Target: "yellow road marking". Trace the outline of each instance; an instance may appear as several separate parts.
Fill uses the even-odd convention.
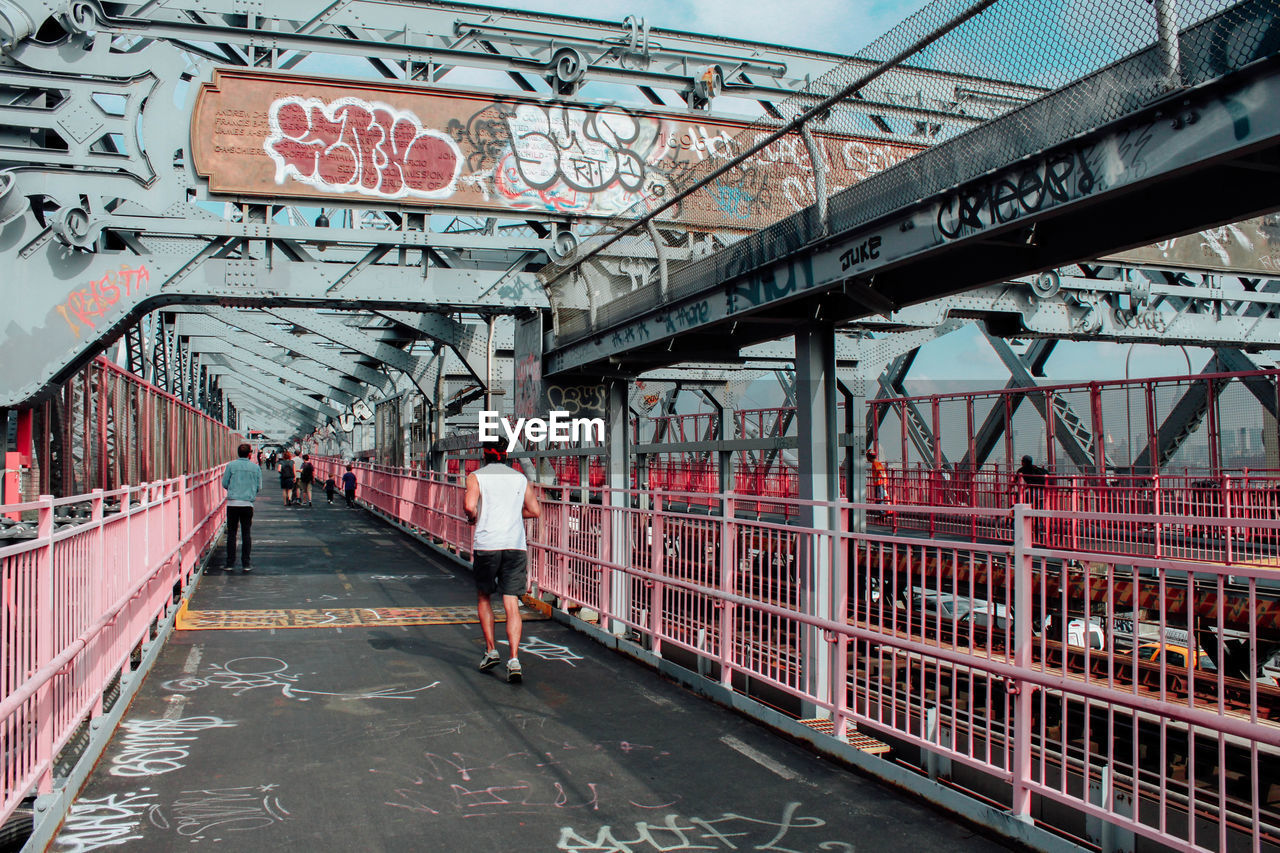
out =
[[[226,630],[411,626],[457,624],[479,624],[475,606],[439,607],[342,608],[323,609],[217,610],[191,611],[183,605],[175,619],[176,630]],[[523,614],[525,620],[541,620],[549,617],[539,612]],[[495,609],[495,621],[506,621],[500,609]]]

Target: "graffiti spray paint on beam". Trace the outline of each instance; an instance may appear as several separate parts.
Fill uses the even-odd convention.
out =
[[[97,329],[95,321],[104,318],[111,308],[123,298],[132,297],[135,292],[141,292],[150,281],[150,275],[146,265],[135,268],[122,265],[118,271],[109,271],[100,278],[89,282],[86,286],[71,292],[65,302],[56,306],[57,311],[67,323],[76,338],[81,337],[81,324],[91,329]]]
[[[1280,114],[1269,107],[1280,94],[1280,75],[1270,74],[1242,87],[1183,106],[1196,121],[1160,121],[1153,110],[1128,118],[1086,142],[1074,140],[1022,162],[876,219],[869,200],[865,223],[855,222],[831,237],[797,218],[794,227],[779,227],[736,243],[672,276],[671,291],[688,295],[672,303],[595,328],[551,351],[544,357],[544,373],[549,376],[580,370],[644,344],[652,345],[689,331],[740,320],[790,299],[842,288],[855,292],[877,281],[866,310],[879,310],[874,303],[897,304],[892,287],[911,263],[941,264],[959,243],[987,240],[994,232],[1025,227],[1048,212],[1085,224],[1089,216],[1078,203],[1108,204],[1123,216],[1138,208],[1141,188],[1192,180],[1206,166],[1280,140]],[[1041,267],[1078,262],[1079,242],[1043,244],[1033,263]],[[948,290],[991,283],[982,275],[1009,276],[1006,267],[965,269],[945,282]],[[1089,251],[1106,254],[1108,234],[1092,233]],[[914,286],[910,302],[922,302],[944,293]],[[601,317],[616,317],[611,303],[597,306]]]
[[[218,69],[212,82],[202,86],[193,117],[192,163],[216,193],[319,199],[355,195],[408,204],[441,205],[498,212],[531,211],[584,216],[611,216],[645,200],[661,199],[705,162],[728,160],[760,138],[747,124],[616,105],[561,104],[520,96],[498,98],[370,81],[339,81],[244,69]],[[794,140],[779,140],[670,212],[667,220],[754,229],[808,206],[815,199],[814,166],[805,147]],[[923,150],[921,146],[820,132],[814,136],[831,191],[851,185]]]

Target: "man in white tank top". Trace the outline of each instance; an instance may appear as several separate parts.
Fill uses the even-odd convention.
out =
[[[499,442],[483,446],[484,466],[467,476],[464,506],[469,520],[475,527],[472,550],[474,575],[478,594],[478,613],[487,650],[478,667],[483,671],[496,666],[500,659],[496,646],[491,595],[502,593],[510,655],[507,665],[507,681],[521,682],[523,669],[517,656],[522,626],[520,610],[521,597],[527,588],[527,556],[524,519],[540,517],[541,508],[533,488],[524,475],[507,464],[507,452]]]

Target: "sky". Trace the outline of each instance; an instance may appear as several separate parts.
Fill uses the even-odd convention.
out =
[[[923,0],[812,0],[802,3],[789,0],[614,0],[531,0],[488,2],[484,0],[469,0],[475,5],[511,8],[620,22],[628,15],[642,16],[650,27],[729,37],[850,55],[928,3]]]

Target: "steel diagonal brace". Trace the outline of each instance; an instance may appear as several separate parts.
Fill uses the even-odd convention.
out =
[[[1156,468],[1163,467],[1176,453],[1206,417],[1210,400],[1210,385],[1215,399],[1225,391],[1229,383],[1202,380],[1192,382],[1158,428]],[[1201,372],[1246,372],[1258,370],[1257,366],[1245,353],[1220,347]],[[1255,377],[1241,380],[1268,413],[1274,417],[1278,414],[1275,388],[1268,379]],[[1149,445],[1134,459],[1134,470],[1146,472],[1152,469]]]
[[[229,383],[238,384],[247,392],[258,397],[272,399],[280,403],[287,403],[305,408],[325,417],[337,417],[341,414],[337,409],[308,395],[302,391],[279,384],[275,384],[246,372],[230,361],[214,355],[208,368],[211,374],[221,376],[223,385]]]
[[[416,313],[403,311],[378,311],[378,315],[402,324],[432,340],[448,346],[460,359],[469,372],[479,381],[483,383],[486,375],[487,343],[487,331],[477,324],[466,324],[437,313]]]
[[[1214,400],[1228,387],[1226,382],[1192,381],[1159,426],[1157,432],[1157,458],[1153,467],[1157,470],[1162,467],[1172,458],[1205,418],[1211,401],[1210,386]],[[1133,462],[1133,471],[1148,472],[1153,470],[1150,447],[1146,446]],[[1217,355],[1205,365],[1201,372],[1213,371]]]
[[[972,459],[966,454],[962,464],[971,470],[983,465],[998,442],[1005,429],[1005,413],[1003,405],[998,401],[992,407],[975,435],[973,444],[974,452]],[[1023,361],[1031,366],[1030,373],[1034,376],[1043,375],[1043,365],[1057,344],[1055,340],[1040,340],[1032,343]],[[1026,397],[1022,395],[1014,395],[1010,401],[1010,417]],[[1015,389],[1023,387],[1016,378],[1011,378],[1006,385],[1006,389]]]
[[[204,338],[191,338],[190,343],[193,352],[198,352],[205,356],[217,355],[224,359],[236,361],[259,373],[277,377],[308,392],[321,394],[340,403],[348,404],[363,396],[357,393],[338,391],[331,382],[313,376],[292,366],[279,364],[261,355],[216,339]]]
[[[1092,450],[1081,443],[1076,432],[1071,426],[1085,424],[1065,400],[1056,397],[1053,415],[1054,433],[1057,440],[1074,464],[1083,470],[1091,470],[1097,465]],[[1029,367],[1003,339],[996,338],[984,332],[988,341],[1012,375],[1011,385],[1021,388],[1035,388],[1037,383]],[[1049,416],[1045,394],[1029,395],[1032,403],[1047,425]],[[1043,363],[1052,348],[1051,343],[1047,349],[1043,347],[1033,349],[1032,361]],[[1099,436],[1093,436],[1092,441],[1098,442]],[[1021,401],[1021,396],[1014,401]]]
[[[363,382],[385,393],[394,383],[386,373],[355,363],[338,351],[321,346],[313,341],[293,335],[264,320],[260,313],[251,313],[222,308],[199,309],[214,325],[210,328],[194,325],[195,315],[190,315],[188,322],[191,328],[198,333],[220,336],[226,334],[229,328],[239,329],[246,335],[268,342]]]
[[[271,356],[281,354],[281,350],[265,351],[261,341],[228,329],[228,334],[237,339],[233,342],[224,338],[194,335],[190,339],[192,351],[202,353],[215,353],[256,364],[261,363],[263,371],[277,375],[299,384],[311,383],[315,386],[330,389],[329,395],[336,399],[348,402],[365,396],[366,388],[345,378],[342,374],[305,359],[292,359],[288,364],[277,360]]]
[[[375,359],[412,378],[421,375],[426,367],[422,359],[415,357],[396,347],[379,341],[363,332],[340,321],[336,315],[327,315],[305,309],[273,308],[269,313],[322,337]],[[427,389],[418,385],[420,391],[425,394],[432,393]]]
[[[1274,417],[1278,415],[1277,408],[1276,389],[1271,380],[1261,377],[1245,377],[1240,380],[1260,404]],[[1261,369],[1246,354],[1238,350],[1226,348],[1216,348],[1215,355],[1219,369],[1225,372],[1254,372]]]
[[[237,377],[228,375],[221,378],[229,402],[237,411],[246,411],[253,408],[275,414],[294,421],[294,426],[298,422],[309,421],[320,416],[315,411],[296,404],[286,399],[263,393],[258,389],[246,384]]]

